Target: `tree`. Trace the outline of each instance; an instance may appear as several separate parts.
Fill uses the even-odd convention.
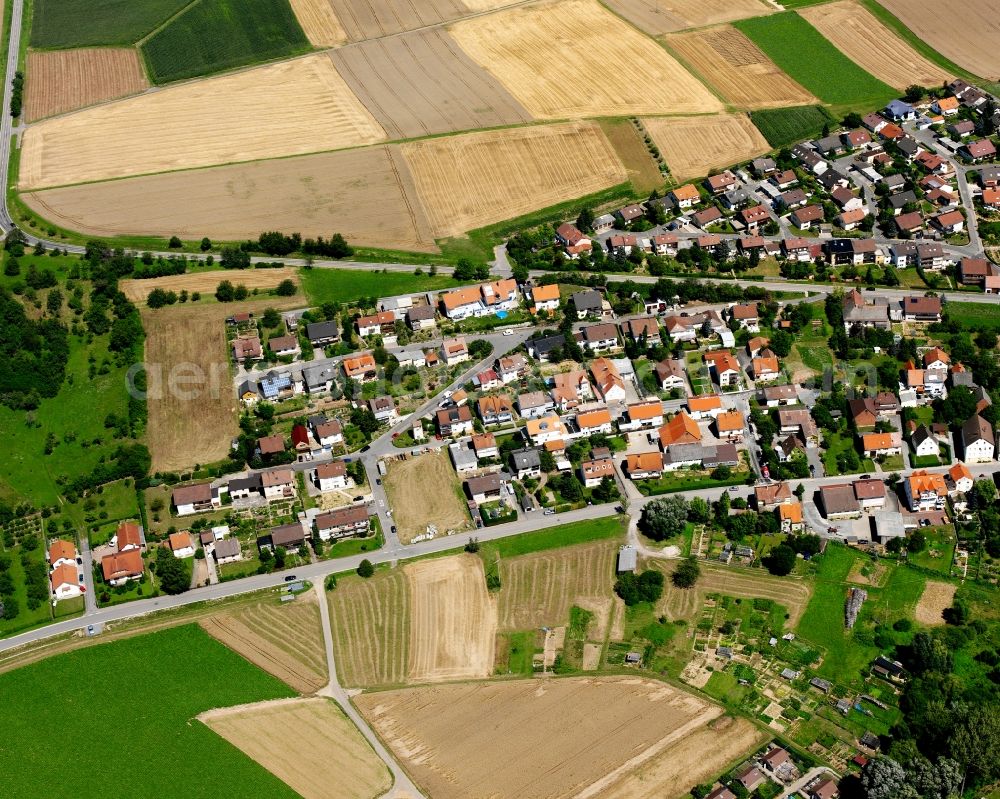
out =
[[[235,289],[232,283],[228,280],[224,280],[219,283],[215,294],[216,298],[219,302],[230,302],[234,300],[235,296]]]
[[[261,319],[262,325],[266,328],[277,328],[281,323],[281,315],[275,308],[267,308],[263,313]]]
[[[374,433],[379,427],[378,421],[370,409],[366,408],[355,408],[351,413],[350,422],[367,435]]]
[[[576,226],[582,233],[592,233],[593,229],[594,215],[592,210],[588,207],[584,207],[580,212],[576,221]]]
[[[363,559],[357,568],[357,574],[362,577],[367,579],[373,576],[375,570],[373,564],[367,559]]]
[[[691,499],[688,506],[688,520],[695,523],[706,523],[710,520],[711,514],[711,510],[706,500],[696,496]]]
[[[685,527],[688,516],[688,504],[684,497],[679,495],[673,495],[666,498],[648,503],[644,508],[638,524],[639,529],[642,533],[655,541],[663,541],[681,534]]]
[[[600,502],[609,502],[619,498],[620,492],[614,479],[609,476],[604,476],[597,487],[594,488],[592,494],[594,498]]]
[[[249,253],[237,247],[228,246],[222,248],[221,254],[220,263],[224,269],[246,269],[250,267],[250,257]]]
[[[957,762],[948,757],[940,757],[933,763],[924,757],[919,757],[907,762],[908,781],[923,799],[948,799],[959,794],[963,780],[963,770]]]
[[[293,296],[297,290],[295,283],[290,279],[285,279],[279,283],[275,290],[276,294],[279,296]]]
[[[329,256],[339,260],[343,258],[353,256],[354,250],[348,243],[341,233],[334,233],[329,240],[327,250]]]
[[[57,288],[52,288],[48,293],[46,300],[46,305],[48,313],[53,316],[58,316],[63,304],[63,293]]]
[[[914,553],[918,553],[924,550],[926,546],[926,535],[918,528],[910,536],[907,543],[907,551]]]
[[[908,782],[906,772],[899,763],[889,757],[881,757],[869,761],[861,771],[861,784],[867,799],[919,799],[918,794]]]
[[[692,556],[682,561],[675,570],[672,576],[672,581],[675,586],[683,589],[692,588],[696,583],[700,575],[700,568],[696,559]]]
[[[906,652],[906,659],[908,667],[913,674],[920,675],[929,672],[951,673],[953,661],[951,652],[943,641],[925,632],[918,632],[914,636],[912,641]]]
[[[913,84],[906,88],[904,93],[903,98],[907,103],[915,103],[920,101],[924,96],[925,90],[921,85]]]
[[[464,548],[465,553],[466,552],[475,554],[479,551],[480,547],[478,539],[474,537],[470,537]]]
[[[175,235],[170,238],[168,243],[168,247],[172,249],[180,249],[183,245],[181,239]]]
[[[948,743],[949,754],[961,768],[967,769],[978,776],[982,781],[995,780],[1000,774],[1000,758],[996,757],[1000,749],[1000,704],[984,701],[974,703],[953,714],[953,726]]]
[[[785,544],[781,544],[776,547],[766,556],[762,560],[763,565],[767,568],[770,573],[777,576],[784,576],[788,574],[793,570],[796,559],[796,554],[795,550]]]
[[[190,587],[190,577],[183,561],[177,558],[169,548],[163,546],[157,550],[156,562],[156,573],[160,587],[168,594],[175,595],[187,591]]]
[[[206,252],[212,248],[212,244],[211,240],[207,237],[203,237],[200,243],[200,249],[202,252]]]
[[[617,595],[621,597],[627,606],[632,606],[641,602],[655,603],[662,594],[664,578],[661,572],[648,570],[639,575],[629,572],[623,573],[617,580],[614,589]]]
[[[12,256],[7,259],[4,268],[4,274],[7,276],[18,276],[21,270],[19,262],[17,258]]]

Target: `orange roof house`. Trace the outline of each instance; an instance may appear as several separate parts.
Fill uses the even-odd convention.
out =
[[[117,526],[116,535],[116,545],[118,550],[122,551],[130,547],[137,548],[141,548],[142,544],[142,540],[139,525],[133,522],[123,522]]]
[[[600,427],[606,425],[610,425],[612,420],[610,413],[606,407],[579,414],[576,418],[577,423],[581,431]]]
[[[69,541],[60,539],[53,542],[50,547],[49,554],[49,563],[54,564],[62,560],[75,562],[77,557],[77,551],[75,545]]]
[[[797,500],[781,504],[777,508],[779,519],[782,523],[787,522],[793,525],[801,524],[803,520],[802,506]]]
[[[105,581],[119,580],[141,576],[144,568],[141,553],[134,549],[125,552],[121,552],[105,556],[102,560],[102,570]]]
[[[688,398],[687,403],[689,412],[693,414],[704,415],[709,415],[722,410],[722,403],[721,398],[717,395],[713,394],[711,395],[693,396]]]
[[[646,452],[627,456],[626,463],[626,470],[629,476],[658,474],[662,472],[663,464],[663,458],[661,452]]]
[[[372,355],[367,353],[354,357],[346,358],[343,362],[343,370],[346,376],[351,378],[367,374],[376,371],[376,363]]]
[[[671,193],[676,200],[681,201],[696,201],[700,198],[700,194],[697,188],[692,184],[685,184],[672,190]]]
[[[959,490],[968,490],[974,482],[972,474],[968,468],[964,463],[959,462],[952,466],[948,474],[951,479]]]
[[[720,434],[743,431],[745,422],[743,413],[738,410],[732,410],[719,414],[715,419],[716,428]]]
[[[651,401],[638,403],[628,406],[627,411],[630,421],[640,421],[652,419],[663,416],[663,404],[659,399]]]
[[[699,443],[702,437],[700,429],[696,421],[684,411],[681,411],[659,429],[660,446],[664,448],[677,444]]]
[[[541,303],[547,304],[558,303],[560,299],[560,290],[558,284],[546,284],[532,287],[532,298],[533,302],[536,306]]]
[[[83,584],[80,579],[78,568],[76,564],[63,563],[55,568],[50,575],[50,581],[53,592],[65,585],[83,588]]]
[[[869,433],[862,435],[862,449],[867,452],[886,450],[900,447],[900,443],[894,440],[894,436],[890,433]]]

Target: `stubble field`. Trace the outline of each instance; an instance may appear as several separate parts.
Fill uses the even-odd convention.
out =
[[[938,52],[954,63],[984,78],[996,81],[1000,76],[1000,49],[996,46],[1000,38],[1000,20],[994,0],[964,0],[960,3],[941,3],[934,0],[879,0],[880,4],[893,14],[915,34]]]
[[[754,109],[801,105],[815,103],[817,99],[777,67],[766,54],[743,34],[730,26],[720,26],[713,28],[676,34],[666,37],[667,44],[692,66],[731,104],[748,109]]]
[[[305,799],[373,799],[388,790],[392,782],[389,771],[353,724],[330,699],[287,700],[208,712],[198,718],[219,735],[287,784]]]
[[[462,18],[476,12],[485,11],[508,4],[511,0],[414,0],[329,0],[350,42],[378,38]]]
[[[840,0],[836,2],[802,8],[799,12],[836,47],[861,67],[894,88],[903,89],[910,85],[938,86],[952,76],[917,52],[855,0]]]
[[[691,27],[701,27],[743,18],[763,15],[774,12],[774,7],[760,0],[672,0],[668,2],[661,0],[608,0],[607,4],[616,12],[645,32],[654,36]]]
[[[410,595],[411,619],[408,676],[414,682],[485,678],[492,673],[497,625],[497,601],[487,592],[482,562],[477,556],[466,554],[452,557],[415,562],[405,567]]]
[[[288,684],[301,694],[313,693],[327,684],[328,680],[324,642],[319,609],[311,594],[300,595],[294,602],[279,605],[268,602],[263,602],[206,618],[199,622],[205,631],[259,667]]]
[[[214,271],[189,273],[146,279],[130,279],[120,282],[119,287],[129,300],[138,304],[143,304],[151,291],[156,288],[177,292],[186,290],[190,293],[199,292],[204,295],[213,294],[220,281],[228,279],[235,284],[243,284],[249,289],[274,289],[287,278],[299,283],[298,269],[293,266],[271,269],[254,269],[242,270],[237,273]]]
[[[405,544],[410,542],[414,536],[426,533],[427,525],[436,525],[439,534],[468,529],[471,521],[466,504],[459,496],[460,486],[445,450],[440,450],[402,461],[393,461],[388,464],[388,472],[383,481],[392,507],[405,510],[395,517],[400,541]]]
[[[346,34],[342,27],[333,10],[330,0],[289,0],[292,10],[304,32],[312,45],[316,47],[332,47],[343,43],[346,39]]]
[[[605,678],[530,680],[443,685],[360,695],[355,702],[418,783],[438,799],[477,796],[530,798],[587,795],[592,785],[599,796],[644,763],[684,742],[684,738],[720,716],[722,709],[665,684],[638,678],[609,677]],[[673,761],[680,774],[705,754],[699,751],[691,762]]]
[[[472,58],[497,77],[531,114],[540,119],[558,119],[604,115],[675,113],[701,113],[721,110],[721,103],[661,47],[591,0],[562,0],[556,3],[524,6],[459,22],[450,28],[453,37]]]
[[[355,245],[437,252],[423,208],[416,195],[409,169],[396,144],[353,150],[163,174],[60,188],[22,194],[24,201],[44,218],[89,235],[106,236],[137,234],[176,236],[190,239],[239,240],[257,237],[263,230],[297,231],[307,237],[340,232]]]
[[[769,144],[745,114],[721,114],[715,116],[679,118],[646,118],[643,123],[665,159],[675,179],[682,181],[707,174],[710,170],[725,167],[737,162],[746,160],[769,151]]]
[[[374,143],[384,138],[384,131],[348,88],[324,53],[174,87],[38,123],[24,132],[20,168],[20,188],[32,189],[172,170],[345,148]]]
[[[391,139],[411,138],[439,133],[531,122],[531,115],[507,91],[500,82],[466,55],[444,29],[435,28],[357,44],[331,51],[330,56],[345,81],[384,128]]]
[[[28,53],[26,71],[25,119],[29,122],[140,92],[149,87],[137,51],[129,48],[95,48],[91,49],[75,49]]]
[[[402,147],[435,236],[440,237],[461,233],[620,184],[628,178],[624,168],[600,128],[593,121],[483,132],[404,143]]]
[[[943,612],[953,604],[956,588],[954,584],[935,581],[928,581],[925,586],[915,609],[915,618],[918,623],[932,626],[944,624]]]

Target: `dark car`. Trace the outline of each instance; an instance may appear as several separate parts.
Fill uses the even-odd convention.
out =
[[[382,484],[382,482],[380,478],[377,478],[376,480],[376,484],[379,486],[383,485]]]
[[[391,527],[391,531],[394,536],[397,532],[397,529],[395,525],[394,525],[392,526]]]
[[[364,453],[370,450],[370,445],[367,445],[361,449],[361,452]]]
[[[291,582],[297,579],[295,575],[294,574],[292,575],[288,575],[284,577],[284,581],[287,582]]]

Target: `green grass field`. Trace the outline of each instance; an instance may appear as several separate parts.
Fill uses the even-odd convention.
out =
[[[9,733],[0,753],[3,793],[8,798],[67,795],[98,799],[123,792],[140,796],[179,797],[259,796],[296,797],[287,786],[193,717],[207,709],[293,696],[292,690],[218,643],[194,624],[58,655],[0,676],[4,700],[0,706],[0,722]],[[113,786],[106,779],[109,770],[113,771]]]
[[[611,516],[557,526],[492,541],[488,544],[502,557],[512,557],[529,553],[618,536],[624,532],[624,527],[618,516]]]
[[[36,48],[59,48],[101,45],[130,45],[145,36],[188,4],[189,0],[35,0],[31,28],[30,45]]]
[[[972,332],[990,330],[1000,333],[1000,310],[995,304],[963,302],[947,302],[945,313],[947,318],[957,323],[962,329]]]
[[[805,139],[814,137],[820,134],[824,125],[832,121],[830,115],[820,106],[799,106],[795,107],[768,109],[750,112],[751,120],[772,147],[777,148],[789,146]]]
[[[210,74],[233,68],[307,52],[311,47],[287,0],[200,0],[151,36],[141,47],[153,82],[162,83]]]
[[[412,274],[405,272],[381,272],[362,270],[314,268],[301,270],[303,290],[312,305],[319,305],[329,302],[352,302],[364,297],[383,297],[445,289],[457,284],[449,275]]]
[[[801,16],[791,11],[772,15],[737,21],[733,24],[765,51],[777,65],[807,89],[826,103],[837,106],[877,106],[885,103],[898,95],[894,89],[863,70],[838,50]]]

